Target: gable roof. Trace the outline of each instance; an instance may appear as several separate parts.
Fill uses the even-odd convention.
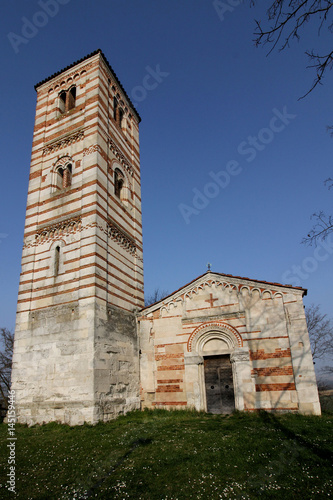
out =
[[[135,108],[131,100],[127,94],[116,74],[109,62],[104,54],[101,49],[97,49],[84,57],[76,61],[46,78],[39,82],[34,86],[35,90],[42,85],[47,82],[58,76],[62,73],[70,69],[88,59],[98,54],[100,54],[103,60],[113,76],[128,101],[135,112],[140,122],[141,118],[139,114]]]
[[[302,296],[307,296],[307,289],[301,287],[295,286],[288,284],[284,285],[276,282],[269,282],[261,280],[253,279],[246,277],[235,276],[230,274],[226,274],[209,271],[207,271],[190,282],[186,284],[160,300],[143,308],[141,312],[153,307],[156,308],[157,305],[164,302],[172,296],[174,295],[203,278],[205,276],[219,276],[224,278],[228,278],[255,283],[277,287],[286,288],[296,290],[303,292]]]

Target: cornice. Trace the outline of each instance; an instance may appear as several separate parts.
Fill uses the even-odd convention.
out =
[[[109,236],[127,251],[133,255],[135,255],[137,249],[136,244],[134,239],[132,238],[115,224],[112,220],[108,220],[107,225],[107,231]]]
[[[68,146],[77,142],[78,142],[84,138],[84,129],[81,128],[76,130],[70,134],[66,134],[61,137],[51,141],[45,143],[43,151],[43,156],[45,156]]]

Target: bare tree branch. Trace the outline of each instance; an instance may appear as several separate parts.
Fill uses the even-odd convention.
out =
[[[158,288],[156,288],[152,294],[148,295],[145,299],[145,307],[146,307],[155,303],[161,300],[169,294],[169,292],[165,290],[161,290]]]
[[[333,374],[333,366],[326,366],[322,368],[322,373],[323,373],[331,375]]]
[[[300,40],[300,32],[310,21],[317,22],[318,26],[318,37],[325,24],[331,33],[333,24],[330,20],[332,13],[333,2],[329,0],[275,0],[270,6],[267,11],[267,18],[268,26],[263,27],[262,22],[256,20],[255,39],[254,41],[256,46],[268,44],[273,44],[268,53],[269,55],[278,45],[280,52],[288,47],[293,39]],[[308,92],[303,95],[301,99],[310,93],[322,80],[327,70],[332,69],[333,63],[333,51],[329,51],[325,54],[321,54],[312,50],[304,52],[309,58],[311,63],[307,68],[314,68],[316,73],[313,83]],[[256,0],[252,0],[249,4],[254,5]]]
[[[305,309],[306,320],[310,338],[313,360],[323,359],[327,355],[333,354],[333,324],[331,319],[328,319],[326,314],[321,313],[319,305],[312,304]]]
[[[308,234],[307,237],[303,238],[302,243],[310,246],[313,245],[317,245],[319,241],[327,239],[329,235],[333,230],[333,217],[324,213],[325,212],[321,211],[317,213],[314,213],[311,217],[315,222],[312,228]]]

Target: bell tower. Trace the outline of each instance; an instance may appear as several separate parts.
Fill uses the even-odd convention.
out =
[[[112,419],[119,414],[139,407],[139,360],[136,326],[136,311],[143,307],[143,273],[139,143],[139,116],[113,70],[100,49],[35,85],[37,102],[31,161],[20,284],[19,288],[11,389],[15,391],[18,422],[31,424],[54,421],[72,424]]]

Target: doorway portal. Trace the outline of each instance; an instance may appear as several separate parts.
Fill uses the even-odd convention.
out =
[[[232,413],[235,409],[235,403],[233,382],[232,367],[229,353],[228,355],[210,356],[204,358],[204,371],[207,406],[207,412],[215,414],[225,414]]]

